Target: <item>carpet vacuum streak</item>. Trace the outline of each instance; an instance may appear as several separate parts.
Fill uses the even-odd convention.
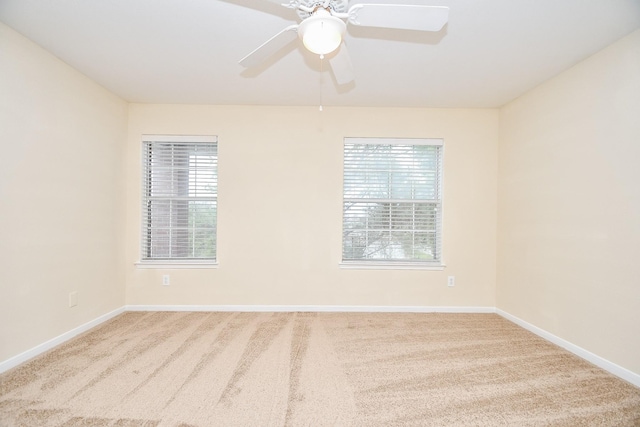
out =
[[[0,427],[65,426],[162,427],[263,426],[640,426],[640,390],[495,314],[389,313],[277,313],[127,312],[0,376]]]

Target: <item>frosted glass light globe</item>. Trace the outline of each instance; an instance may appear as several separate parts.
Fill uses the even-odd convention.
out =
[[[323,9],[319,9],[310,17],[304,20],[298,27],[298,33],[303,42],[304,46],[310,51],[317,54],[322,55],[332,52],[338,48],[346,31],[346,25],[342,20],[333,16],[327,11]]]

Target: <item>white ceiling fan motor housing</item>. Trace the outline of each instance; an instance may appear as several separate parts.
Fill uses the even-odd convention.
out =
[[[312,0],[301,0],[296,3],[295,10],[302,21],[313,15],[316,10],[321,9],[325,9],[332,13],[343,14],[348,12],[348,0],[332,0],[325,6],[326,1]]]

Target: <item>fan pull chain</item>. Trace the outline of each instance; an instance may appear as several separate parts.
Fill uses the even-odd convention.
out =
[[[320,53],[320,75],[319,96],[319,101],[320,99],[319,106],[319,111],[322,112],[323,110],[322,101],[322,97],[323,77],[323,65],[324,55]]]

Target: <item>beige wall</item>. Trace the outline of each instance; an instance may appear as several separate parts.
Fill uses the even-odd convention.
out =
[[[0,23],[0,349],[0,362],[5,360],[122,306],[124,302],[122,254],[123,204],[121,195],[123,146],[126,136],[127,104],[1,23]],[[73,308],[68,308],[68,296],[71,291],[78,291],[79,305]]]
[[[497,307],[636,373],[640,373],[640,45],[640,30],[632,34],[507,105],[500,111],[498,266]]]
[[[245,106],[237,107],[162,105],[130,105],[127,163],[127,297],[127,304],[346,305],[447,306],[495,306],[497,149],[498,133],[498,110],[325,108],[321,114],[317,107],[295,108]],[[445,138],[444,194],[444,257],[447,267],[444,271],[341,270],[342,144],[345,136],[359,137],[426,137]],[[219,136],[219,193],[218,242],[219,268],[214,270],[158,270],[136,269],[133,264],[139,259],[140,213],[140,143],[142,134],[210,134]],[[446,275],[456,275],[456,287],[446,287]],[[161,283],[161,274],[170,274],[171,285],[165,288]]]

